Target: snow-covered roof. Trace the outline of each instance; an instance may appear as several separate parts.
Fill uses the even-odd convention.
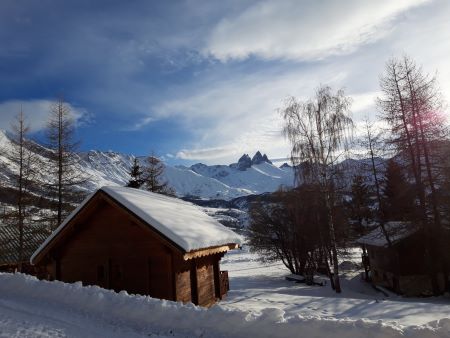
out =
[[[386,222],[384,226],[390,240],[393,245],[399,241],[412,235],[420,229],[408,222],[392,221],[390,222]],[[373,230],[369,233],[362,237],[357,240],[358,243],[363,244],[381,247],[388,247],[388,242],[385,235],[382,230],[381,226],[379,226]]]
[[[132,188],[107,186],[99,189],[138,217],[181,248],[187,252],[206,248],[215,247],[228,244],[242,244],[242,237],[209,216],[197,206],[191,203],[178,199],[150,192]],[[91,194],[77,207],[37,250],[30,259],[32,263],[37,256],[66,226],[93,197],[96,194]]]

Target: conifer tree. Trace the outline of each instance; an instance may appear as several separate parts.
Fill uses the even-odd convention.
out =
[[[130,179],[126,186],[129,187],[136,188],[140,188],[144,182],[143,177],[142,179],[143,173],[143,171],[140,166],[137,158],[134,158],[132,167],[131,167],[129,175],[130,175]]]
[[[403,174],[402,169],[395,160],[391,159],[388,162],[385,174],[385,183],[383,189],[383,200],[385,216],[387,220],[394,221],[401,221],[412,220],[415,208],[414,201],[414,191]]]
[[[52,218],[52,226],[57,227],[63,220],[73,207],[71,204],[78,202],[82,197],[82,193],[77,188],[85,183],[87,178],[77,168],[80,158],[76,153],[79,143],[74,140],[74,133],[75,123],[69,105],[60,98],[51,106],[49,119],[47,125],[47,133],[48,145],[52,152],[50,158],[51,162],[50,171],[49,193],[54,202],[52,206],[54,210],[55,214]]]

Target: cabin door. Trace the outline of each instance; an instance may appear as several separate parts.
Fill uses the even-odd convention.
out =
[[[170,254],[166,253],[159,253],[158,255],[154,255],[148,259],[148,277],[149,275],[148,283],[149,295],[154,298],[174,300],[172,262],[172,258]]]
[[[124,290],[123,265],[121,262],[115,259],[109,259],[108,264],[109,276],[109,288],[115,290],[113,291],[119,292],[122,290]]]

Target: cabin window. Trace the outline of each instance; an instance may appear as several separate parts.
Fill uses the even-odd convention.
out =
[[[99,265],[97,268],[97,280],[99,281],[103,281],[105,277],[105,270],[103,265]]]

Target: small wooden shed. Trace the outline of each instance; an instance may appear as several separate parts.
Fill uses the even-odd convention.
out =
[[[23,230],[23,245],[22,260],[19,256],[19,239],[20,235],[18,227],[14,225],[6,225],[0,224],[0,271],[5,272],[15,272],[21,264],[22,266],[22,271],[30,274],[39,275],[40,271],[29,264],[30,257],[36,250],[46,239],[50,233],[49,229],[47,227],[37,226],[25,226]]]
[[[237,248],[241,242],[241,237],[209,216],[193,204],[174,198],[132,188],[116,187],[103,187],[83,201],[37,250],[31,258],[31,264],[47,266],[48,278],[69,282],[81,281],[86,285],[96,285],[117,291],[124,290],[130,293],[149,295],[156,298],[193,303],[204,306],[210,306],[223,296],[228,289],[228,274],[220,271],[219,261],[228,250]]]
[[[389,222],[385,224],[385,229],[391,241],[391,246],[389,246],[385,235],[379,226],[366,235],[356,241],[365,245],[368,253],[368,260],[372,283],[382,286],[407,296],[420,296],[432,294],[432,287],[426,260],[425,255],[425,247],[423,231],[418,227],[406,222]],[[441,271],[438,275],[439,288],[444,292],[445,286],[444,274]]]

